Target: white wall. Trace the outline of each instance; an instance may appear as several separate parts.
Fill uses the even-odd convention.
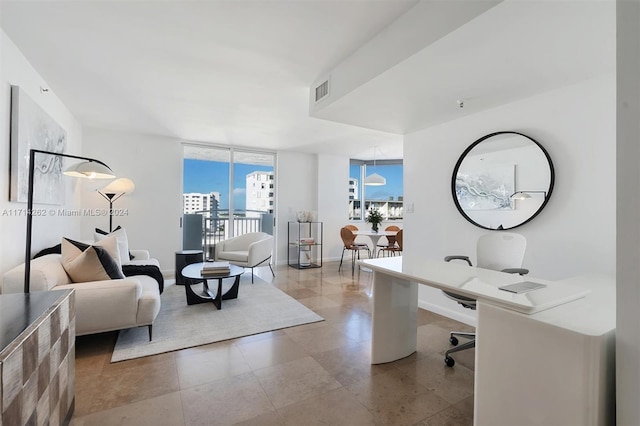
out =
[[[640,75],[640,3],[633,1],[618,1],[617,20],[618,36],[617,41],[617,176],[617,275],[616,383],[617,425],[634,425],[640,423],[640,405],[637,400],[640,389],[640,333],[637,326],[640,321],[640,241],[640,198],[637,193],[640,185],[640,88],[638,76]]]
[[[348,204],[349,158],[332,155],[318,155],[318,208],[319,217],[324,223],[324,240],[323,253],[324,261],[335,260],[339,259],[342,252],[342,242],[339,231],[348,221]]]
[[[159,260],[161,270],[166,273],[172,273],[175,267],[175,251],[180,250],[182,246],[182,237],[180,225],[182,214],[182,175],[183,151],[179,140],[170,138],[112,131],[92,128],[84,128],[84,154],[100,159],[110,166],[118,177],[130,178],[136,186],[134,193],[122,197],[114,203],[114,209],[126,209],[128,214],[120,217],[114,217],[113,226],[121,225],[126,229],[131,248],[148,249],[154,257]],[[84,238],[93,239],[93,230],[97,227],[108,231],[108,216],[83,217],[82,229]],[[83,208],[108,209],[108,202],[94,191],[85,195],[83,199]]]
[[[531,136],[547,149],[555,165],[556,177],[554,192],[544,211],[531,222],[514,230],[527,237],[528,245],[524,266],[530,269],[533,277],[556,279],[591,272],[615,274],[616,245],[615,142],[615,79],[611,75],[549,92],[414,133],[406,136],[404,149],[405,203],[415,205],[415,213],[405,213],[404,258],[408,261],[419,261],[425,258],[439,259],[448,254],[468,254],[475,258],[475,243],[478,237],[487,231],[472,225],[463,218],[455,208],[450,190],[451,174],[458,158],[465,148],[480,137],[496,131],[507,130],[517,131]],[[472,323],[474,314],[443,297],[437,290],[420,288],[420,305]]]
[[[316,179],[317,171],[317,155],[289,152],[284,151],[277,154],[277,160],[276,183],[277,187],[276,194],[277,199],[276,204],[276,260],[277,264],[286,264],[288,246],[287,239],[288,221],[296,221],[296,212],[301,210],[310,211],[318,211],[317,196],[318,187]]]
[[[46,112],[63,128],[67,131],[67,153],[81,155],[82,139],[82,131],[79,124],[52,90],[45,94],[40,93],[40,87],[49,87],[44,80],[30,64],[5,33],[0,32],[0,126],[3,149],[0,150],[0,163],[3,169],[0,190],[0,234],[2,238],[0,245],[0,274],[23,262],[26,232],[26,216],[24,212],[18,216],[12,215],[17,211],[26,209],[26,203],[9,202],[10,128],[10,111],[11,85],[18,85]],[[55,214],[44,217],[34,217],[33,226],[32,253],[35,253],[43,248],[58,244],[62,236],[78,237],[81,227],[81,221],[76,217],[63,217]],[[67,178],[66,188],[60,189],[66,191],[65,204],[61,206],[36,205],[35,208],[74,209],[78,207],[80,193],[86,189],[86,185],[75,179]]]

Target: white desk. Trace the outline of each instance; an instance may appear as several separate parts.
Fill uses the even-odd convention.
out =
[[[409,265],[403,264],[402,257],[360,261],[374,271],[371,363],[375,364],[393,361],[407,356],[416,351],[418,283],[478,299],[478,322],[476,330],[474,424],[479,425],[588,425],[610,424],[614,415],[614,385],[615,281],[606,277],[581,277],[555,282],[492,271],[439,261],[424,261]],[[546,283],[546,288],[518,295],[502,291],[497,287],[521,281]]]

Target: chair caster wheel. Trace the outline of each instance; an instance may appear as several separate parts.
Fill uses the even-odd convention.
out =
[[[453,367],[455,364],[455,360],[452,358],[448,356],[445,356],[444,360],[445,364],[449,367]]]
[[[449,340],[451,344],[451,345],[455,346],[458,345],[459,341],[458,340],[455,336],[451,336]]]

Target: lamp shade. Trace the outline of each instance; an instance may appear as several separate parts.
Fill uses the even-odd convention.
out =
[[[127,178],[118,178],[110,183],[100,191],[103,193],[108,194],[129,194],[133,192],[135,188],[135,184],[131,180]]]
[[[85,161],[73,165],[66,169],[63,173],[68,176],[93,179],[111,179],[115,177],[111,169],[103,164],[95,161]]]
[[[382,176],[376,173],[373,173],[365,178],[364,183],[365,185],[372,186],[381,186],[386,185],[386,179]]]

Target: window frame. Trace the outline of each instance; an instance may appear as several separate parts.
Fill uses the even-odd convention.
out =
[[[365,189],[364,180],[367,175],[367,166],[369,166],[400,165],[404,168],[403,159],[394,159],[368,160],[350,159],[349,168],[349,179],[351,179],[351,166],[360,166],[360,173],[358,179],[358,184],[357,191],[353,190],[354,198],[353,202],[358,201],[360,202],[360,217],[351,217],[351,213],[353,209],[349,205],[349,222],[359,222],[364,221],[366,201],[365,196]],[[402,217],[397,218],[385,219],[390,221],[395,220],[404,220],[403,214]],[[348,196],[352,194],[349,187],[347,189]],[[347,201],[351,204],[351,198]]]

